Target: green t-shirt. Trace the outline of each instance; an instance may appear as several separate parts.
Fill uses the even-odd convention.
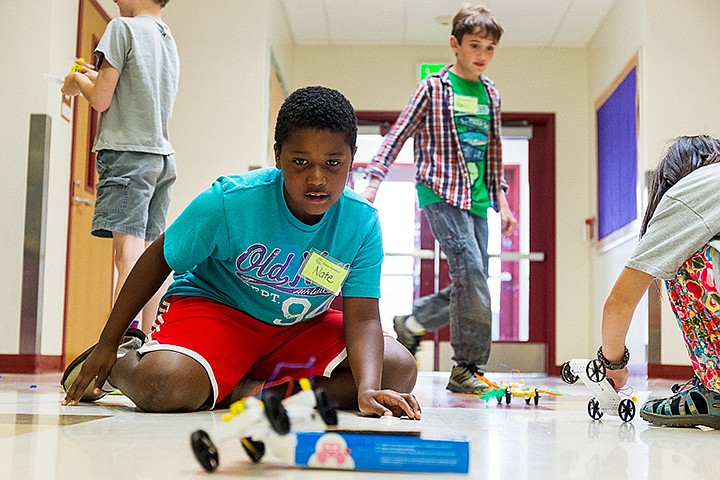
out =
[[[470,212],[478,216],[487,217],[487,209],[491,206],[485,180],[486,153],[491,120],[489,99],[482,81],[468,81],[448,71],[454,94],[454,119],[464,157],[466,161],[470,175],[472,202]],[[417,190],[420,209],[429,204],[445,201],[427,186],[419,184]]]

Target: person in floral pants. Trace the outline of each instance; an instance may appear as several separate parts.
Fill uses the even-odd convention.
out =
[[[691,381],[673,387],[673,395],[666,398],[651,399],[642,406],[640,414],[643,419],[657,425],[682,427],[705,426],[720,429],[720,294],[717,289],[720,270],[720,204],[717,187],[720,182],[720,140],[703,135],[677,137],[666,149],[657,167],[650,189],[648,206],[641,227],[641,239],[616,281],[604,305],[602,324],[602,345],[598,351],[598,358],[607,366],[607,377],[619,391],[628,381],[627,363],[630,353],[624,344],[635,308],[654,278],[664,280],[671,306],[682,332],[695,375]]]

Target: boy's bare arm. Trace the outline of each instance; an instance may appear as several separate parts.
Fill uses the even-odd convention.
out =
[[[391,408],[400,409],[410,418],[419,418],[420,408],[415,399],[409,392],[396,392],[392,390],[382,390],[381,386],[384,355],[384,342],[377,299],[354,297],[343,297],[343,313],[346,344],[348,355],[348,359],[358,392],[358,406],[360,411],[365,414],[383,416],[392,414]]]
[[[76,405],[79,401],[88,385],[94,381],[96,390],[101,388],[108,376],[115,362],[118,345],[129,325],[144,306],[157,291],[171,272],[170,268],[164,258],[164,234],[150,245],[140,257],[130,273],[122,289],[106,323],[96,347],[84,363],[81,372],[68,390],[65,398],[62,403]]]
[[[82,72],[72,72],[65,76],[63,87],[60,89],[64,94],[74,96],[80,94],[84,96],[95,110],[102,112],[108,109],[111,103],[120,73],[107,62],[104,62],[102,66],[98,72],[90,70]]]

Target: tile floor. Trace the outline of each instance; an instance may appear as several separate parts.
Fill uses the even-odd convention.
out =
[[[717,457],[720,446],[720,431],[710,430],[651,427],[637,415],[629,424],[607,414],[599,421],[590,420],[586,408],[590,393],[582,383],[567,385],[557,378],[534,375],[488,374],[490,380],[511,382],[523,379],[526,387],[554,389],[568,395],[559,397],[543,396],[537,406],[516,398],[508,405],[482,401],[473,396],[452,394],[444,389],[448,373],[421,373],[415,393],[424,407],[424,418],[418,424],[424,436],[466,435],[470,440],[470,472],[467,476],[455,474],[414,474],[326,471],[291,468],[267,458],[260,464],[251,464],[236,441],[219,443],[220,467],[214,474],[205,473],[193,456],[189,441],[190,433],[199,428],[213,432],[225,411],[178,414],[147,414],[136,411],[130,401],[122,395],[107,396],[100,402],[73,407],[60,407],[59,374],[29,375],[3,375],[0,379],[0,479],[142,479],[229,478],[323,479],[410,478],[454,479],[458,478],[501,479],[675,479],[679,478],[720,479]],[[632,378],[632,384],[639,404],[650,396],[667,395],[673,382]],[[382,422],[378,419],[359,419],[351,412],[341,412],[340,422]]]

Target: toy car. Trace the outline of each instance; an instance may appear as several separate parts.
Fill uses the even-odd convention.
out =
[[[508,384],[501,382],[501,386],[495,383],[483,376],[476,374],[477,378],[488,385],[490,387],[479,395],[480,399],[487,401],[494,398],[500,404],[504,401],[509,406],[513,397],[524,398],[526,405],[529,405],[532,400],[537,407],[541,394],[553,396],[562,396],[562,393],[551,390],[534,388],[535,389],[524,388],[524,380]]]
[[[265,454],[266,442],[288,434],[293,424],[314,419],[319,416],[326,425],[336,426],[338,422],[336,409],[323,389],[311,390],[309,379],[300,380],[301,391],[281,401],[278,397],[271,393],[264,394],[261,399],[250,396],[232,404],[229,413],[223,416],[223,422],[213,435],[218,443],[233,438],[239,438],[245,451],[254,463],[259,463]],[[199,429],[191,434],[191,444],[196,458],[206,471],[211,472],[217,469],[219,462],[219,456],[217,446],[206,431]]]
[[[606,377],[606,366],[597,359],[573,359],[562,364],[560,372],[561,379],[569,384],[574,384],[580,378],[593,395],[588,404],[587,411],[591,418],[598,421],[606,413],[619,416],[623,422],[630,422],[634,417],[636,408],[633,398],[621,398],[608,381]]]

